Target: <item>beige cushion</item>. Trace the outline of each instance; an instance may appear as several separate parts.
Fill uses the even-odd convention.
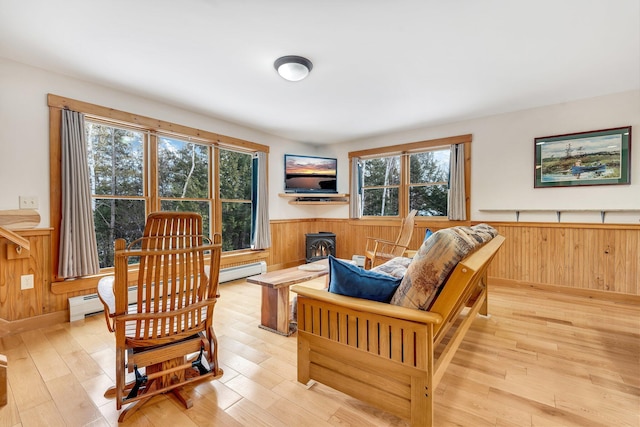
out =
[[[389,275],[397,278],[401,278],[405,276],[406,271],[412,260],[411,258],[401,257],[395,257],[388,261],[371,269],[373,271],[380,273]]]
[[[429,309],[439,290],[459,261],[497,235],[497,231],[492,227],[486,224],[480,224],[472,227],[458,226],[439,230],[423,243],[410,264],[399,287],[389,303],[423,310]]]

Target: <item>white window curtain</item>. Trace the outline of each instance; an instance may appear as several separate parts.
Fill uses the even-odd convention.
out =
[[[464,171],[465,167],[464,144],[451,144],[450,167],[450,174],[448,200],[448,220],[466,220],[466,210],[465,175]]]
[[[271,247],[268,199],[267,172],[267,155],[264,151],[256,153],[257,161],[257,189],[256,212],[256,216],[253,239],[253,249],[265,249]]]
[[[84,114],[64,109],[62,113],[61,134],[61,169],[62,217],[60,227],[60,247],[59,270],[58,275],[63,278],[71,278],[97,274],[100,270],[91,200],[84,120]]]
[[[350,219],[358,219],[362,217],[362,193],[361,172],[360,159],[357,157],[351,157],[351,171],[350,194],[351,192],[350,201]]]

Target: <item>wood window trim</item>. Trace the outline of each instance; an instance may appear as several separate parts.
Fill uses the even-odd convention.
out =
[[[471,166],[471,152],[472,134],[465,134],[456,136],[413,142],[362,150],[354,151],[348,153],[349,161],[350,184],[352,181],[352,164],[353,158],[361,158],[398,155],[411,153],[426,149],[457,144],[464,144],[465,150],[465,190],[466,198],[465,203],[466,219],[465,224],[470,222]],[[407,216],[408,212],[408,203],[403,195],[404,191],[401,191],[399,203],[399,213],[398,218],[403,218]],[[450,222],[460,223],[460,221],[451,221],[445,218],[416,217],[416,223],[431,222]],[[408,186],[408,170],[405,166],[401,180],[401,190],[404,186]],[[381,221],[388,221],[390,217],[366,217],[360,220],[376,222]]]
[[[232,147],[239,148],[249,151],[261,151],[269,154],[269,146],[194,128],[106,107],[52,94],[47,94],[47,104],[49,108],[50,176],[50,214],[51,240],[51,274],[52,292],[56,293],[65,292],[74,292],[96,287],[98,279],[106,274],[66,281],[58,276],[61,212],[62,198],[61,191],[61,124],[62,110],[67,109],[110,120],[117,124],[129,127],[137,127],[141,129],[181,137],[191,137],[205,141],[215,147]],[[217,221],[219,217],[221,225],[221,215],[218,209],[213,209]],[[253,253],[247,253],[248,258],[262,258]]]

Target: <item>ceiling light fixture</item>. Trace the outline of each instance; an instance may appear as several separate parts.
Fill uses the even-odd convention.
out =
[[[309,74],[313,67],[311,61],[303,57],[290,55],[278,58],[274,63],[274,66],[280,76],[289,81],[299,81],[305,78]]]

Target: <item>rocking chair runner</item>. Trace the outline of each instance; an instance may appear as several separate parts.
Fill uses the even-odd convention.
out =
[[[181,386],[193,381],[205,378],[219,378],[224,374],[217,361],[217,341],[213,327],[213,312],[217,297],[221,247],[219,234],[215,235],[213,243],[202,235],[202,220],[200,214],[183,212],[156,212],[148,216],[143,237],[126,246],[123,238],[115,242],[115,276],[100,279],[97,292],[104,306],[108,328],[116,335],[116,386],[106,391],[105,396],[115,396],[118,411],[125,405],[131,403],[120,415],[119,421],[123,421],[154,395],[171,391],[188,409],[193,403],[181,393]],[[128,260],[131,256],[139,259],[137,279],[136,303],[129,300]],[[126,383],[126,373],[135,373],[135,381]]]
[[[395,257],[402,256],[406,249],[408,249],[408,245],[411,239],[414,227],[414,223],[417,210],[412,210],[402,222],[401,229],[395,242],[386,240],[368,237],[367,239],[365,253],[365,268],[372,268],[389,260]]]

